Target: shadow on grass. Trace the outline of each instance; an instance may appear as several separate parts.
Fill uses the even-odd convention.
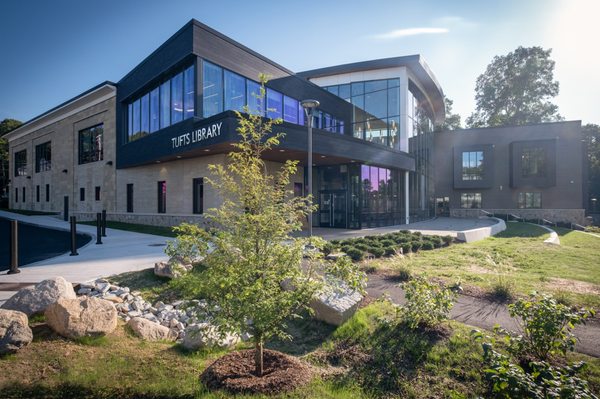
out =
[[[532,224],[520,222],[510,222],[506,224],[507,228],[502,232],[494,236],[497,238],[531,238],[540,237],[544,235],[548,234],[548,231],[538,226]]]
[[[40,384],[14,384],[0,389],[0,398],[43,398],[52,399],[77,398],[100,399],[116,398],[127,399],[191,399],[197,397],[196,395],[182,394],[178,395],[157,393],[141,392],[128,388],[114,388],[90,387],[81,385],[64,383],[56,386],[47,386]]]
[[[301,318],[292,320],[287,323],[287,333],[292,336],[292,340],[273,339],[264,346],[269,349],[276,350],[290,355],[301,356],[313,351],[322,345],[335,331],[336,327],[315,319],[306,313]]]

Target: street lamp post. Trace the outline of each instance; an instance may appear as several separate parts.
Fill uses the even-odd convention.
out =
[[[304,109],[306,116],[307,120],[308,132],[308,169],[307,167],[308,175],[308,185],[307,190],[310,195],[314,194],[313,193],[312,184],[312,168],[313,164],[312,143],[312,133],[313,113],[315,109],[320,105],[319,101],[311,99],[301,101],[301,104]],[[310,211],[308,215],[309,237],[312,237],[312,215],[312,211]],[[312,200],[311,203],[312,206]]]

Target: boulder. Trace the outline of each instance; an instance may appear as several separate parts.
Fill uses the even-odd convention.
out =
[[[200,323],[189,325],[185,330],[182,346],[188,350],[196,350],[202,348],[210,348],[214,347],[225,348],[230,348],[236,345],[240,340],[239,336],[232,334],[226,334],[222,337],[215,326],[209,323]]]
[[[135,317],[128,321],[127,325],[131,328],[135,335],[145,340],[152,341],[166,340],[173,341],[177,338],[177,333],[174,331],[166,327],[142,317]]]
[[[191,263],[184,262],[178,258],[172,258],[167,262],[159,262],[155,263],[154,274],[158,276],[173,279],[181,276],[192,270],[193,266]]]
[[[28,317],[36,314],[43,313],[52,304],[56,302],[61,298],[70,299],[76,298],[75,292],[71,283],[67,282],[63,277],[55,277],[55,278],[44,280],[32,287],[27,287],[20,290],[2,305],[2,309],[16,310],[25,313]]]
[[[351,317],[356,311],[363,297],[359,292],[349,288],[347,285],[341,282],[335,282],[329,281],[325,289],[311,300],[310,305],[315,313],[314,317],[329,324],[338,326],[342,324]]]
[[[93,336],[104,335],[114,331],[117,325],[117,311],[113,303],[99,298],[82,296],[74,299],[68,299],[62,298],[47,308],[45,312],[46,323],[56,332],[64,337],[73,339],[88,336]]]
[[[26,314],[19,311],[0,309],[0,355],[14,352],[27,345],[32,341],[33,337],[32,331],[28,324],[28,318]]]

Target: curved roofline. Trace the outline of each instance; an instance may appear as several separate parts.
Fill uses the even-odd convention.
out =
[[[420,85],[426,90],[425,94],[429,100],[433,108],[434,114],[434,120],[436,124],[441,124],[445,118],[445,108],[443,91],[437,79],[421,55],[416,54],[405,56],[395,57],[350,63],[300,72],[296,74],[306,79],[323,77],[340,74],[398,67],[403,66],[408,67],[411,71],[419,80]]]

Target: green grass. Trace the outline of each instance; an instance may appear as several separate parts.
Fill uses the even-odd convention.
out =
[[[325,398],[334,399],[351,398],[361,399],[385,397],[420,398],[424,397],[449,398],[487,397],[488,385],[484,378],[481,345],[470,338],[471,327],[455,322],[447,322],[444,334],[409,329],[395,319],[396,309],[388,302],[378,301],[358,311],[349,321],[336,329],[313,320],[294,321],[289,328],[296,340],[284,344],[270,343],[269,347],[300,356],[315,365],[316,374],[312,382],[294,392],[274,397],[293,399]],[[226,353],[222,350],[191,352],[182,351],[178,345],[166,342],[145,342],[127,333],[124,324],[120,323],[115,332],[105,337],[75,342],[58,337],[43,322],[33,326],[35,341],[14,355],[0,357],[0,369],[10,371],[0,374],[0,398],[66,398],[75,397],[98,398],[233,398],[223,392],[208,392],[199,381],[199,375],[212,361]],[[577,354],[570,354],[568,361],[583,360],[590,365],[583,375],[596,393],[600,388],[600,360]],[[267,398],[259,395],[243,395],[238,398]]]
[[[172,231],[171,227],[155,226],[139,224],[128,223],[112,221],[106,221],[107,228],[122,230],[140,233],[149,234],[168,237],[174,237],[177,235]],[[96,221],[87,221],[85,222],[77,222],[80,224],[88,225],[92,226],[96,226]]]
[[[156,276],[153,268],[138,271],[126,272],[118,275],[110,276],[108,279],[115,284],[124,287],[129,287],[133,291],[139,291],[143,298],[153,303],[159,300],[166,301],[173,300],[175,295],[169,279],[167,278]]]
[[[477,242],[457,245],[429,251],[422,251],[415,255],[374,261],[369,264],[380,269],[397,270],[401,268],[408,269],[414,274],[424,273],[429,276],[441,278],[450,282],[460,280],[463,285],[471,285],[489,291],[503,279],[512,281],[516,295],[524,295],[534,290],[550,292],[573,304],[600,307],[600,238],[567,229],[555,228],[561,240],[561,246],[546,245],[542,241],[549,236],[546,231],[537,226],[524,223],[507,223],[507,230],[496,236]]]
[[[0,210],[13,213],[29,216],[51,215],[55,215],[60,214],[57,212],[45,212],[39,211],[27,210],[11,209],[1,208]]]

